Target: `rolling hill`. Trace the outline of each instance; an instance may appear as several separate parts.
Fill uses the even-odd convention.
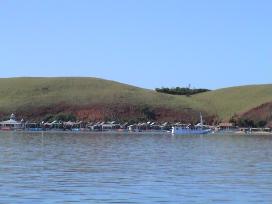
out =
[[[4,118],[12,112],[15,112],[19,117],[23,117],[29,120],[42,120],[53,119],[55,115],[66,114],[72,114],[81,120],[105,120],[109,119],[118,120],[147,120],[170,121],[175,121],[179,120],[184,121],[194,122],[198,120],[199,111],[203,112],[206,121],[211,122],[215,120],[220,120],[227,121],[234,115],[244,115],[251,116],[250,111],[263,106],[268,103],[272,102],[272,85],[256,85],[221,89],[194,95],[190,97],[169,95],[112,81],[95,78],[60,77],[52,78],[26,78],[6,78],[0,79],[0,117]],[[257,114],[253,114],[255,118]]]
[[[219,116],[220,119],[224,119],[226,120],[230,118],[236,114],[241,115],[257,107],[267,103],[272,102],[272,87],[271,83],[266,85],[252,85],[236,87],[226,88],[208,92],[202,93],[196,95],[192,98],[202,104],[203,108],[205,107],[205,111],[212,112]]]
[[[46,118],[52,115],[63,113],[74,113],[79,119],[90,120],[117,119],[121,118],[125,120],[135,119],[174,120],[182,120],[193,119],[192,115],[198,116],[197,112],[201,110],[201,105],[187,97],[182,97],[169,95],[158,93],[152,90],[143,89],[112,81],[95,78],[9,78],[7,79],[0,79],[0,112],[3,117],[12,112],[16,112],[18,116],[37,119],[41,119]]]

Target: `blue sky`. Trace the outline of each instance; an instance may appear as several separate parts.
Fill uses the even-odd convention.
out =
[[[152,88],[164,86],[190,86],[215,89],[223,87],[250,84],[271,83],[272,71],[272,0],[221,0],[111,0],[47,0],[43,1],[31,0],[0,0],[0,77],[35,76],[91,76],[109,79],[147,88]]]

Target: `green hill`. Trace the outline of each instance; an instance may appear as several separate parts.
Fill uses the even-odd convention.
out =
[[[190,97],[170,95],[156,92],[152,90],[144,89],[112,81],[95,78],[83,78],[66,78],[8,78],[0,79],[0,115],[2,118],[13,112],[22,117],[38,119],[50,118],[57,114],[74,114],[80,119],[92,120],[115,119],[131,119],[135,120],[140,119],[145,120],[149,119],[158,120],[188,120],[193,121],[197,120],[199,111],[203,112],[207,122],[216,118],[220,120],[227,120],[236,114],[241,114],[268,102],[272,102],[272,85],[258,85],[227,88],[194,95]]]
[[[55,104],[62,102],[73,105],[109,104],[115,103],[124,104],[142,105],[159,106],[164,106],[173,108],[183,108],[187,107],[198,108],[197,102],[193,102],[190,98],[184,96],[182,97],[169,95],[158,93],[152,90],[144,89],[112,81],[95,78],[11,78],[7,79],[0,79],[0,107],[2,111],[3,109],[10,110],[22,107],[33,106],[45,106]]]
[[[209,92],[202,93],[197,95],[193,96],[193,99],[198,101],[198,103],[201,103],[204,109],[209,112],[212,112],[219,116],[219,118],[227,120],[236,114],[238,115],[250,110],[265,103],[272,102],[272,85],[254,85],[235,87],[221,89]]]
[[[183,96],[175,96],[158,93],[152,90],[143,89],[112,81],[95,78],[9,78],[7,79],[0,79],[0,112],[4,115],[13,112],[21,113],[22,115],[35,116],[35,118],[38,111],[40,116],[51,113],[54,114],[61,112],[76,112],[76,114],[93,114],[100,115],[97,119],[103,119],[100,117],[109,117],[116,112],[122,112],[122,109],[132,109],[131,112],[152,111],[155,109],[159,109],[172,110],[175,114],[175,111],[179,111],[180,114],[188,108],[192,108],[194,110],[200,110],[201,106],[196,101],[192,101],[190,98]],[[113,112],[108,114],[104,112]],[[94,113],[98,111],[100,113]]]

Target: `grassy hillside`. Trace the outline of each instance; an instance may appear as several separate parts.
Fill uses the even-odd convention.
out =
[[[198,94],[192,97],[195,100],[202,104],[203,108],[208,111],[216,113],[220,118],[224,119],[228,119],[235,114],[241,114],[262,104],[272,101],[272,85],[252,85],[248,86],[235,87],[222,89],[209,92]]]
[[[99,104],[106,106],[120,105],[139,106],[145,106],[153,108],[160,107],[168,108],[178,110],[182,110],[185,108],[190,108],[197,110],[201,108],[201,104],[185,96],[175,96],[158,93],[152,90],[143,89],[112,81],[94,78],[11,78],[7,79],[0,79],[0,112],[7,113],[13,112],[19,110],[30,111],[31,109],[35,110],[40,107],[42,108],[47,107],[53,107],[64,102],[68,106],[77,106],[88,107]]]
[[[110,104],[115,103],[144,104],[155,106],[162,106],[180,108],[188,107],[199,108],[199,104],[197,102],[193,102],[190,98],[183,96],[182,97],[163,94],[150,90],[140,88],[112,81],[95,78],[12,78],[10,79],[0,79],[0,109],[16,109],[16,108],[28,105],[33,106],[39,106],[55,104],[61,102],[65,102],[69,104],[85,105],[101,103]]]
[[[261,105],[268,102],[272,102],[272,85],[258,85],[238,87],[227,88],[194,95],[190,97],[169,95],[116,82],[112,81],[95,78],[11,78],[7,79],[0,79],[0,112],[2,116],[13,112],[17,112],[31,116],[38,111],[41,116],[51,112],[54,114],[69,109],[69,111],[77,112],[78,115],[84,116],[93,114],[93,118],[100,114],[100,118],[106,117],[110,117],[118,111],[117,117],[121,117],[130,111],[130,115],[136,114],[138,110],[132,109],[129,107],[146,107],[156,110],[155,114],[159,117],[169,118],[184,114],[190,115],[190,109],[196,113],[200,111],[208,113],[209,116],[218,115],[219,119],[227,120],[235,114],[241,114]],[[69,107],[78,107],[73,109]],[[107,111],[112,113],[106,113]]]

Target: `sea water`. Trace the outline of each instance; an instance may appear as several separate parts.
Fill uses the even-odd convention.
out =
[[[0,203],[192,203],[257,203],[272,203],[272,136],[236,135],[174,136],[166,133],[138,133],[134,134],[122,133],[47,133],[0,132]]]

